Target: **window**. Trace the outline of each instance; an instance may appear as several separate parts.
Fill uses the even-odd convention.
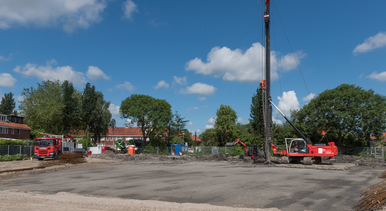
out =
[[[4,134],[8,134],[8,128],[2,127],[0,127],[0,133]]]
[[[11,131],[11,134],[14,134],[14,129],[12,127]]]
[[[122,139],[121,140],[123,139],[120,137],[116,137],[116,140]]]
[[[20,129],[17,129],[17,134],[20,135]]]
[[[101,141],[105,141],[105,137],[101,137]]]

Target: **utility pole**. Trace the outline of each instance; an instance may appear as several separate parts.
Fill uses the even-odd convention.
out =
[[[265,0],[265,10],[264,14],[265,30],[265,44],[266,56],[265,54],[266,63],[265,68],[266,66],[266,81],[265,102],[265,107],[266,111],[265,113],[266,117],[265,119],[266,123],[265,134],[266,139],[265,146],[266,161],[269,165],[271,162],[271,158],[270,154],[271,150],[271,144],[273,140],[272,125],[272,107],[270,102],[271,98],[270,87],[270,0]]]

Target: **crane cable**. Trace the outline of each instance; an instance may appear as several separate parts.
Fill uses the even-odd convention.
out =
[[[299,63],[294,52],[288,37],[282,22],[279,14],[275,4],[274,1],[272,1],[277,14],[282,27],[288,43],[289,43],[289,45],[295,60],[300,73],[304,83],[307,90],[308,94],[310,94],[309,90],[303,75],[299,65]]]

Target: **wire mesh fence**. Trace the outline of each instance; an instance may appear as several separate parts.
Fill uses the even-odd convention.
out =
[[[180,151],[184,154],[214,155],[227,155],[234,156],[238,155],[245,154],[244,148],[235,146],[233,147],[227,146],[229,147],[208,146],[190,147],[182,145],[178,147],[155,147],[151,146],[139,147],[136,148],[136,154],[144,154],[167,155],[177,155]],[[350,148],[342,147],[338,147],[338,155],[353,155],[365,157],[369,157],[386,158],[386,147],[356,147]],[[33,156],[34,152],[33,146],[11,145],[0,145],[0,155],[10,155],[23,154],[29,156]],[[246,150],[249,150],[248,146]]]

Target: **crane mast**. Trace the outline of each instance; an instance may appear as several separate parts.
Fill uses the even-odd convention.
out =
[[[272,121],[272,107],[270,101],[271,101],[270,84],[270,0],[265,0],[265,10],[264,14],[265,30],[265,49],[266,53],[265,58],[266,83],[265,96],[265,116],[266,114],[265,122],[266,120],[265,127],[266,125],[265,132],[265,146],[266,162],[269,163],[271,162],[271,158],[270,154],[271,148],[271,143],[273,142]]]

